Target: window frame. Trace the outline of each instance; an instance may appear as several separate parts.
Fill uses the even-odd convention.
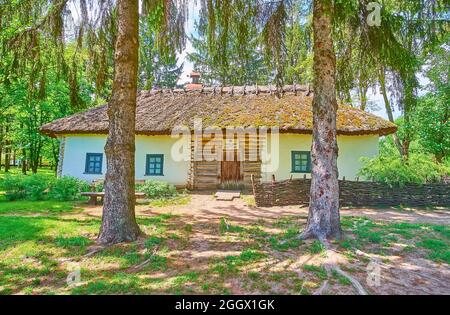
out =
[[[84,174],[101,175],[104,173],[102,172],[103,166],[103,153],[86,153],[85,164],[85,170]],[[90,172],[89,169],[89,163],[92,162],[88,159],[91,157],[96,157],[94,156],[99,156],[100,158],[100,162],[99,160],[100,166],[100,171],[98,172]],[[98,161],[93,161],[94,163]],[[95,170],[95,167],[94,168]]]
[[[164,154],[146,154],[145,177],[146,176],[164,176]],[[150,174],[149,171],[150,162],[150,158],[161,158],[161,171],[160,173]],[[156,168],[155,169],[156,171]]]
[[[296,173],[307,174],[311,173],[311,152],[309,151],[291,151],[291,173]],[[296,171],[295,168],[295,155],[297,154],[306,154],[307,156],[307,160],[306,171]]]

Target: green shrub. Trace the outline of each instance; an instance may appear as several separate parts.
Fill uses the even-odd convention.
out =
[[[81,191],[88,191],[89,187],[88,183],[73,177],[68,176],[64,176],[55,180],[52,185],[50,189],[49,198],[60,201],[70,201],[74,200],[79,199]]]
[[[450,168],[443,164],[438,164],[434,162],[432,158],[428,155],[420,153],[412,153],[407,161],[405,161],[398,155],[381,155],[371,159],[365,158],[361,158],[363,165],[359,173],[359,175],[374,181],[386,183],[392,186],[397,185],[401,186],[412,183],[419,184],[424,184],[430,182],[437,182],[441,180],[443,176],[450,174]]]
[[[1,182],[1,187],[5,192],[5,196],[7,200],[12,201],[16,200],[25,199],[26,195],[24,181],[23,176],[18,176],[6,175],[4,179]]]
[[[151,199],[168,198],[174,197],[178,195],[178,193],[174,185],[169,184],[165,182],[158,181],[152,180],[148,180],[142,185],[137,186],[137,191],[145,193],[147,197]]]
[[[8,175],[3,179],[1,184],[2,188],[5,192],[5,196],[9,201],[25,199],[34,200],[42,200],[45,198],[46,192],[53,179],[47,176],[38,174],[28,175],[30,176],[20,175]]]
[[[104,190],[104,182],[102,181],[103,182],[99,182],[95,183],[94,187],[94,191],[97,192],[103,192]]]
[[[34,174],[29,176],[24,176],[24,183],[26,195],[26,199],[33,200],[43,200],[45,197],[47,191],[51,184],[54,179],[47,176],[42,175],[38,174]]]

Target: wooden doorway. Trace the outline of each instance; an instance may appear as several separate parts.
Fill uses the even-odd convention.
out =
[[[241,163],[238,157],[238,147],[237,142],[232,140],[227,140],[227,143],[225,143],[223,153],[223,159],[221,162],[221,183],[232,182],[238,182],[242,180]]]
[[[242,180],[241,171],[241,165],[240,161],[222,161],[221,164],[221,183],[228,182],[237,182]]]

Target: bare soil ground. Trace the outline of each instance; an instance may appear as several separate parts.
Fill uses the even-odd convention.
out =
[[[212,192],[192,193],[191,201],[186,205],[156,208],[143,205],[136,206],[136,216],[151,217],[169,213],[175,215],[170,220],[170,232],[185,228],[187,237],[181,242],[169,240],[167,256],[172,263],[166,275],[175,274],[183,270],[192,270],[201,274],[215,268],[221,269],[220,261],[232,256],[237,257],[247,248],[252,247],[264,252],[267,258],[250,264],[239,265],[239,273],[231,274],[221,278],[228,293],[237,294],[277,293],[282,294],[355,294],[356,290],[345,278],[329,270],[327,266],[338,266],[357,280],[369,294],[450,294],[450,268],[446,262],[430,258],[428,250],[417,245],[440,233],[447,233],[450,222],[450,209],[425,210],[421,209],[345,209],[341,210],[346,240],[332,244],[333,251],[314,250],[318,243],[310,241],[284,246],[294,239],[285,236],[297,228],[301,229],[307,221],[308,208],[290,207],[261,208],[254,206],[250,196],[232,201],[216,201]],[[101,217],[101,206],[85,208],[84,212],[69,216]],[[379,284],[367,270],[379,270]],[[448,240],[440,251],[448,255]],[[254,241],[261,234],[264,241]],[[246,233],[253,228],[260,232]],[[215,292],[206,288],[205,293]],[[269,236],[276,235],[275,241]]]

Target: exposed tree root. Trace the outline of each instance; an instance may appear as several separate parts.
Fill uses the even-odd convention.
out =
[[[153,258],[156,254],[159,248],[159,244],[158,246],[155,246],[150,257],[141,263],[137,265],[130,267],[130,271],[135,272],[137,272],[141,270],[151,262]]]
[[[359,295],[368,295],[367,291],[365,290],[358,280],[357,280],[342,270],[341,270],[339,266],[334,265],[334,266],[330,267],[341,275],[346,278],[351,282],[353,286],[356,290]]]
[[[331,269],[335,271],[342,276],[348,279],[352,284],[355,289],[359,295],[368,295],[368,293],[361,284],[358,280],[342,270],[338,265],[337,263],[331,263],[326,266],[326,268],[329,275]],[[325,241],[321,241],[321,243],[325,246],[326,250],[326,253],[327,257],[332,258],[339,254],[334,250],[331,247],[328,241],[325,238]]]
[[[92,256],[99,252],[100,252],[110,247],[111,246],[97,246],[90,251],[81,257],[84,258],[90,257]]]
[[[325,294],[328,289],[328,280],[325,280],[322,285],[318,290],[313,293],[313,295],[321,295]]]
[[[421,278],[424,278],[430,281],[438,284],[442,286],[446,286],[446,281],[442,281],[441,279],[428,275],[427,275],[422,272],[417,271],[409,269],[408,273],[414,274]],[[357,249],[354,251],[356,255],[365,257],[376,261],[376,262],[380,267],[381,268],[386,269],[388,270],[393,268],[393,266],[391,266],[380,261],[379,259],[375,258],[368,254],[360,250]],[[408,287],[408,284],[394,280],[395,279],[390,279],[387,281],[390,281],[394,283]]]

